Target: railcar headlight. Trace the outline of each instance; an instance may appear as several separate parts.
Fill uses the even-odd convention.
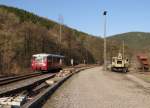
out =
[[[42,66],[46,66],[45,62],[44,64],[43,62]]]

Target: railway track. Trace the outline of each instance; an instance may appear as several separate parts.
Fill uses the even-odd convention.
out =
[[[10,77],[4,77],[0,78],[0,86],[11,83],[22,80],[27,79],[32,77],[36,77],[37,76],[42,75],[42,73],[37,73],[39,72],[30,74],[15,76],[13,77],[14,76]]]
[[[0,108],[8,105],[9,107],[12,106],[16,106],[14,105],[19,106],[23,104],[21,103],[25,101],[24,100],[28,101],[27,97],[30,96],[33,98],[32,96],[36,95],[45,88],[49,86],[45,84],[45,81],[52,78],[57,74],[55,73],[49,73],[45,74],[39,73],[34,73],[32,74],[24,75],[13,77],[2,79],[0,77]]]
[[[5,78],[7,76],[0,76],[0,78]]]
[[[25,90],[30,90],[30,89],[35,87],[36,86],[37,86],[42,83],[46,80],[55,76],[55,73],[41,74],[43,73],[31,73],[33,74],[23,75],[13,77],[1,79],[0,77],[0,97],[7,96],[11,96],[13,93],[13,95]]]

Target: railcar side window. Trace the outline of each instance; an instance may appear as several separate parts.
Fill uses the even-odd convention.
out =
[[[52,57],[48,56],[50,57],[47,57],[49,63],[52,63]]]
[[[54,63],[57,63],[57,59],[58,58],[54,57]]]
[[[60,62],[60,58],[57,58],[57,63],[59,63]]]
[[[62,59],[60,58],[59,60],[59,64],[62,64]]]

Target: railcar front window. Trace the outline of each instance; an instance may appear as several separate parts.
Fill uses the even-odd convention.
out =
[[[37,57],[36,60],[36,61],[40,63],[41,61],[42,63],[42,58],[41,57]]]
[[[117,64],[122,64],[122,61],[117,61]]]

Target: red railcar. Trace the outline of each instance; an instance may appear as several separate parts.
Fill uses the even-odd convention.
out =
[[[47,71],[55,69],[61,69],[62,68],[64,56],[60,55],[51,54],[47,54],[43,53],[45,54],[36,54],[32,56],[31,66],[33,71]]]

